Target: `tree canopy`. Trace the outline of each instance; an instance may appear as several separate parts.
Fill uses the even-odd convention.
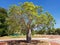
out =
[[[46,12],[44,12],[42,7],[41,6],[37,6],[35,5],[31,2],[24,2],[24,3],[18,6],[19,5],[14,5],[10,7],[8,11],[8,16],[10,21],[9,24],[11,21],[10,27],[11,25],[10,29],[15,30],[17,30],[15,29],[19,27],[19,30],[28,30],[25,28],[32,28],[30,29],[34,30],[34,28],[41,29],[46,29],[46,30],[50,28],[54,28],[53,27],[55,23],[55,21],[53,17],[50,13]]]

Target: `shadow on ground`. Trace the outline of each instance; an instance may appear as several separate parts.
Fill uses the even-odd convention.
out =
[[[49,45],[48,42],[36,40],[32,40],[31,43],[27,43],[27,41],[26,40],[14,41],[16,40],[7,42],[7,45]]]

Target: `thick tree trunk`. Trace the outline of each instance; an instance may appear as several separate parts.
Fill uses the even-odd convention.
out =
[[[27,31],[26,40],[27,38],[27,43],[31,43],[31,29],[28,29]]]

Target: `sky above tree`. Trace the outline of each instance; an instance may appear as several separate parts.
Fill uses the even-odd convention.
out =
[[[28,2],[32,2],[36,5],[42,6],[44,10],[50,12],[55,19],[56,21],[56,25],[55,26],[56,28],[60,28],[60,0],[0,0],[0,7],[2,7],[8,9],[9,7],[10,6],[14,4],[18,4],[17,5],[21,2],[21,3]]]

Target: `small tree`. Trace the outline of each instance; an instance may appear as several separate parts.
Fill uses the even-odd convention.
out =
[[[9,15],[10,21],[12,21],[12,23],[14,23],[14,24],[11,24],[13,26],[16,25],[16,24],[19,25],[21,30],[23,29],[26,30],[27,34],[26,34],[27,36],[26,36],[27,41],[29,43],[31,42],[31,32],[34,28],[37,28],[37,27],[45,27],[45,25],[47,25],[47,23],[48,23],[48,25],[50,25],[50,23],[48,23],[49,21],[48,21],[48,16],[45,13],[43,13],[43,10],[41,6],[37,6],[30,2],[25,2],[25,3],[19,6],[15,5],[14,6],[10,7],[10,9],[8,10],[8,15]],[[53,22],[53,19],[52,22]],[[13,20],[13,21],[12,20]],[[47,27],[47,26],[46,26]],[[15,30],[15,29],[14,29]]]

